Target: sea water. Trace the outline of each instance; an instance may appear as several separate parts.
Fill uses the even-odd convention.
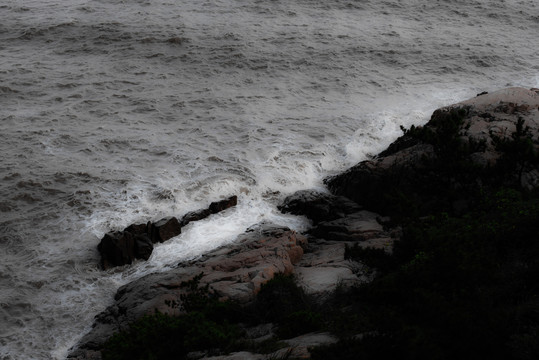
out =
[[[434,109],[486,92],[509,86],[539,87],[539,6],[535,0],[286,0],[1,0],[0,13],[0,359],[62,359],[91,326],[94,316],[111,303],[117,287],[150,272],[161,271],[231,241],[249,226],[264,221],[285,225],[299,231],[308,228],[307,219],[280,214],[275,207],[288,193],[307,188],[323,189],[322,179],[377,153],[402,133],[399,127],[425,123]],[[96,246],[105,232],[168,216],[179,216],[230,195],[239,195],[238,206],[186,227],[181,235],[155,248],[150,260],[107,271],[99,270]]]

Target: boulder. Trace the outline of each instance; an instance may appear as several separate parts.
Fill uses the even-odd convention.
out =
[[[163,242],[181,234],[181,228],[191,222],[203,219],[211,215],[229,208],[237,204],[237,196],[232,196],[228,198],[217,202],[212,202],[208,208],[190,212],[185,215],[179,220],[174,217],[170,217],[164,218],[154,223],[149,221],[144,224],[133,224],[129,226],[122,231],[112,232],[105,235],[101,240],[98,246],[98,249],[101,255],[101,265],[103,269],[130,264],[136,259],[148,260],[153,250],[153,244]]]
[[[147,222],[146,224],[133,224],[124,229],[123,231],[131,233],[134,235],[143,235],[141,234],[149,235],[149,229],[151,225],[151,222]]]
[[[143,233],[139,234],[134,234],[128,231],[118,231],[105,234],[98,246],[98,250],[101,255],[101,265],[103,269],[108,269],[112,267],[130,264],[136,259],[140,259],[147,260],[150,256],[153,250],[153,245],[148,235]]]
[[[139,234],[135,235],[134,234],[135,256],[138,259],[148,260],[153,252],[153,244],[151,240],[147,234]]]
[[[282,204],[277,208],[284,213],[290,213],[296,215],[303,215],[312,220],[314,224],[324,221],[336,219],[361,210],[361,206],[347,198],[342,196],[338,196],[328,193],[324,193],[314,190],[301,190],[285,198]]]
[[[184,215],[179,223],[183,226],[182,227],[188,224],[193,221],[198,221],[206,218],[212,214],[210,210],[208,209],[201,209],[199,210],[190,212]]]
[[[116,266],[120,266],[132,263],[136,258],[135,249],[135,241],[134,237],[131,233],[123,231],[118,231],[105,234],[98,246],[98,250],[101,255],[101,266],[105,269]]]
[[[168,217],[160,220],[152,224],[151,224],[149,232],[152,243],[163,242],[174,237],[180,235],[182,226],[176,217]]]
[[[237,205],[237,196],[232,196],[228,198],[220,201],[214,202],[213,201],[208,208],[211,213],[211,214],[215,214],[229,208]]]
[[[152,226],[151,222],[144,224],[133,224],[129,226],[122,231],[111,232],[104,235],[98,246],[98,250],[101,256],[101,265],[103,269],[108,269],[112,267],[130,264],[136,259],[148,260],[153,250],[153,243],[150,236]]]

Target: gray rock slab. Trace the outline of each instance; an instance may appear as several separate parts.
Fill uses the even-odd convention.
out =
[[[309,231],[313,236],[329,240],[354,241],[363,241],[370,238],[382,236],[386,234],[383,225],[378,221],[379,215],[373,212],[363,210],[334,220],[321,222]]]
[[[342,266],[328,266],[324,267],[298,267],[295,272],[298,284],[303,287],[307,294],[322,294],[328,292],[334,291],[339,284],[347,285],[348,286],[361,283],[361,279],[349,268]]]

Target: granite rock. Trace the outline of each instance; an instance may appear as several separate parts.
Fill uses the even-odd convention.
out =
[[[406,213],[407,209],[422,214],[427,214],[439,208],[452,208],[456,213],[465,211],[468,206],[468,194],[478,191],[485,182],[493,181],[494,177],[479,175],[472,169],[464,174],[457,170],[448,173],[439,170],[450,170],[447,165],[444,169],[441,165],[453,161],[458,166],[458,156],[464,156],[463,163],[473,165],[477,169],[483,169],[485,173],[498,163],[504,154],[496,145],[500,139],[511,139],[519,121],[523,121],[529,132],[536,153],[539,149],[539,95],[537,91],[520,88],[509,88],[476,97],[435,111],[430,120],[424,127],[442,141],[431,143],[423,141],[406,133],[376,157],[363,161],[341,174],[324,180],[328,187],[334,194],[348,197],[366,208],[383,214]],[[504,181],[510,180],[529,190],[539,187],[539,170],[537,164],[523,163],[522,167],[509,173],[503,173]],[[465,115],[457,136],[462,146],[468,150],[460,155],[450,149],[454,143],[444,144],[443,131],[447,119],[453,111]]]

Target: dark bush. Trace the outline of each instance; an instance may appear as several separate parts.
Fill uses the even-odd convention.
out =
[[[102,355],[104,360],[143,359],[184,359],[190,351],[202,351],[219,353],[226,352],[235,347],[240,338],[241,330],[235,322],[240,316],[241,311],[238,305],[230,302],[221,302],[211,297],[207,286],[200,288],[199,283],[203,273],[180,285],[188,291],[181,298],[181,302],[168,302],[168,306],[180,308],[184,313],[178,316],[172,316],[160,313],[145,316],[131,324],[129,329],[116,334],[105,343]]]
[[[260,291],[257,296],[252,308],[252,313],[256,322],[274,322],[281,323],[286,317],[295,312],[304,310],[310,307],[310,301],[302,288],[298,287],[293,277],[281,274],[277,274],[275,277],[262,286]]]

